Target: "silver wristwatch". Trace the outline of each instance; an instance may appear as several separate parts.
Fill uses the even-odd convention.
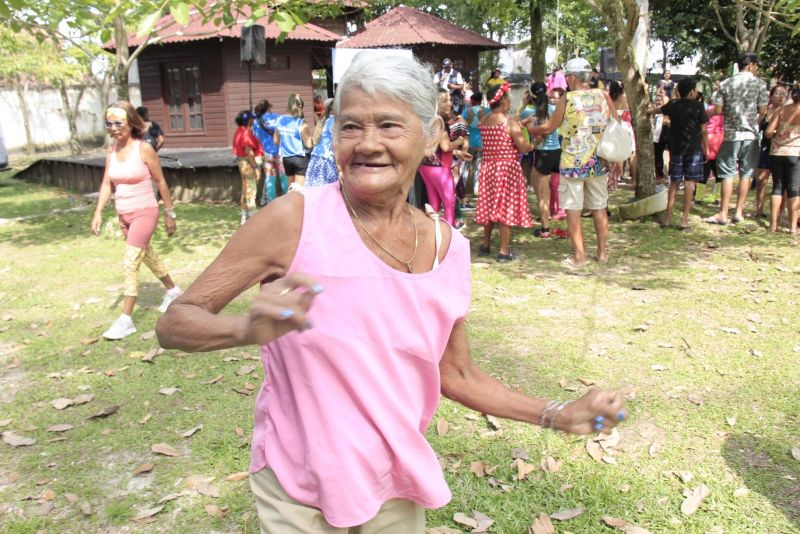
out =
[[[165,209],[165,212],[166,216],[172,219],[176,219],[177,217],[175,212],[174,209]]]

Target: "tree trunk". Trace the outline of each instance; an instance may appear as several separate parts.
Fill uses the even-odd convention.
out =
[[[75,110],[76,111],[83,93],[82,89],[77,100],[78,100],[74,110],[70,105],[66,84],[62,82],[58,84],[58,86],[68,123],[70,135],[69,140],[70,152],[74,155],[78,155],[82,153],[82,147],[78,136]]]
[[[614,45],[618,69],[621,74],[624,88],[632,116],[636,141],[637,169],[637,181],[635,195],[637,200],[651,196],[655,194],[655,171],[652,127],[648,113],[649,101],[642,75],[635,64],[631,53],[633,49],[633,37],[638,21],[638,9],[629,9],[616,11],[612,10],[608,17],[611,26],[614,30]]]
[[[34,146],[30,124],[30,115],[28,111],[21,82],[18,76],[12,77],[12,82],[20,104],[20,106],[26,138],[25,152],[31,155],[34,151]]]
[[[532,81],[537,81],[544,82],[546,77],[545,45],[542,27],[543,16],[542,9],[542,0],[529,0],[530,16],[530,30],[531,38],[530,43],[531,75]]]
[[[128,76],[130,65],[129,57],[128,38],[127,32],[124,26],[124,20],[122,16],[119,16],[114,19],[114,31],[116,51],[116,61],[115,70],[117,93],[117,99],[127,101],[129,97]]]

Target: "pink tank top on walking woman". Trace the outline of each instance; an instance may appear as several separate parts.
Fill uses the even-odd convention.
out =
[[[108,167],[106,171],[115,188],[115,207],[118,213],[127,213],[146,208],[159,207],[153,191],[151,173],[141,156],[141,147],[142,141],[136,139],[132,144],[125,159],[120,161],[117,157],[116,145],[113,145],[108,160]]]
[[[299,502],[321,509],[327,521],[338,529],[360,525],[375,516],[384,501],[395,498],[409,499],[429,509],[443,506],[452,498],[437,458],[423,434],[435,412],[440,396],[439,364],[454,325],[467,315],[470,299],[470,268],[469,245],[465,237],[453,231],[448,252],[436,270],[415,275],[391,269],[368,249],[355,228],[343,200],[339,182],[320,187],[304,190],[304,214],[300,241],[289,271],[310,273],[325,289],[315,300],[308,317],[314,327],[306,331],[290,333],[263,347],[260,355],[267,375],[257,398],[250,470],[254,473],[267,466],[273,470],[286,493]]]

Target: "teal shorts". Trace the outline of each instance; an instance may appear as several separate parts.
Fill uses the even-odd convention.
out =
[[[760,147],[758,138],[750,140],[732,141],[724,140],[718,152],[716,160],[718,178],[721,180],[734,178],[732,177],[737,174],[737,168],[740,179],[751,179],[758,164]]]

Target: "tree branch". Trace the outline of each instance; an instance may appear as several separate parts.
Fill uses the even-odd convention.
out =
[[[720,26],[720,28],[723,33],[729,40],[738,45],[738,41],[728,30],[723,20],[719,9],[719,5],[717,0],[711,0],[711,6],[715,13]]]

